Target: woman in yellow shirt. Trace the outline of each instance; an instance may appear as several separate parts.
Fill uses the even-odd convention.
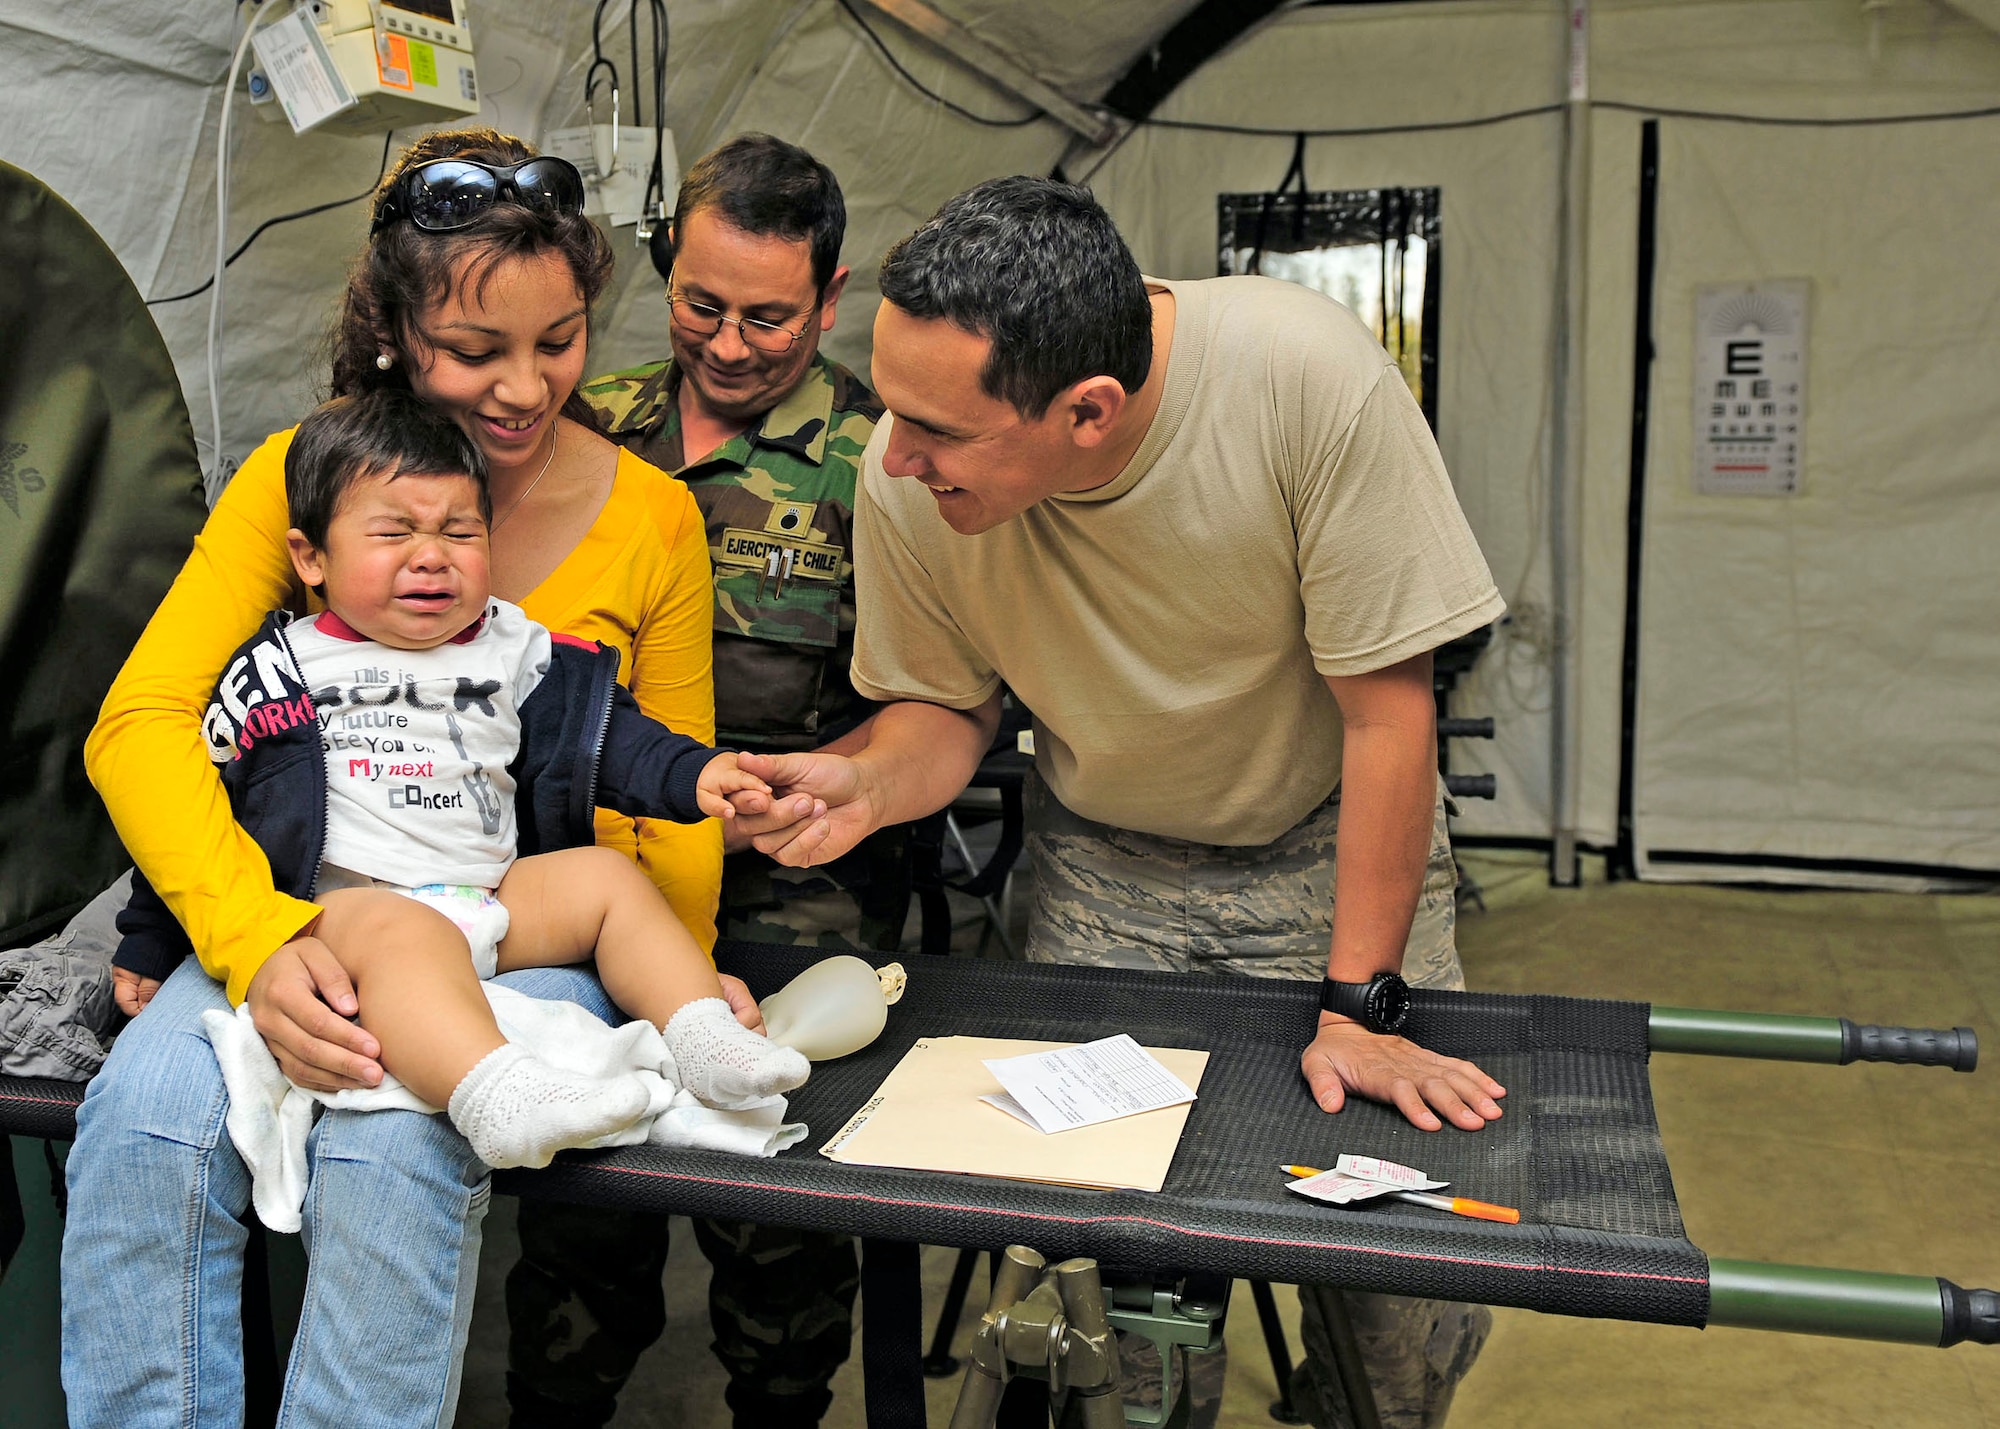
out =
[[[145,1011],[120,1037],[79,1112],[65,1240],[63,1376],[73,1424],[238,1423],[243,1409],[238,1298],[250,1180],[221,1129],[227,1101],[199,1016],[247,1000],[259,1028],[294,1081],[327,1090],[379,1082],[376,1043],[353,1022],[354,992],[310,929],[320,910],[276,891],[263,853],[236,823],[201,736],[200,719],[228,657],[270,609],[306,599],[290,577],[283,471],[289,431],[268,439],[237,472],[109,695],[87,749],[88,768],[130,853],[189,933],[199,956],[159,985],[126,978],[120,1004]],[[646,713],[697,739],[713,739],[710,570],[701,515],[683,486],[599,436],[573,393],[584,367],[590,308],[613,270],[609,244],[583,215],[576,171],[487,129],[428,134],[406,153],[378,191],[374,232],[352,272],[332,346],[334,394],[400,384],[454,415],[491,464],[493,590],[550,628],[617,647],[630,688]],[[328,1111],[314,1129],[305,1232],[313,1264],[280,1419],[434,1426],[451,1420],[487,1198],[487,1170],[442,1118]],[[722,854],[717,826],[640,822],[600,811],[597,841],[629,851],[704,945],[712,944]],[[530,993],[570,997],[610,1011],[591,979],[551,969],[527,980]]]

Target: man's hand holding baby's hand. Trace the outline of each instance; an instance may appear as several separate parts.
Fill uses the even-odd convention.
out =
[[[771,789],[763,780],[739,768],[736,754],[724,750],[709,761],[699,776],[696,792],[698,806],[705,815],[729,821],[740,812],[748,814],[761,813],[770,807]]]

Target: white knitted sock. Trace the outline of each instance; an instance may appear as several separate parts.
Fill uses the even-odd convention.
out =
[[[678,1010],[662,1031],[683,1084],[704,1104],[723,1109],[737,1109],[768,1095],[793,1089],[808,1080],[810,1062],[796,1050],[778,1045],[740,1025],[723,999],[715,997],[694,1000]]]
[[[648,1110],[649,1098],[643,1083],[631,1075],[603,1078],[579,1076],[548,1065],[511,1042],[486,1055],[461,1081],[449,1098],[448,1116],[483,1162],[493,1167],[545,1167],[557,1151],[585,1144],[631,1125]]]

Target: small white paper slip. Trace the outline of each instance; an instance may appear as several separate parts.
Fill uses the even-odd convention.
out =
[[[1074,1129],[1196,1100],[1196,1093],[1125,1033],[1095,1042],[1017,1057],[985,1060],[983,1064],[1000,1082],[1013,1106],[990,1094],[981,1099],[1032,1124],[1046,1134]]]
[[[1317,1176],[1290,1182],[1287,1188],[1310,1198],[1338,1204],[1344,1204],[1390,1194],[1399,1188],[1382,1183],[1346,1176],[1337,1171],[1326,1171]]]
[[[1288,1183],[1288,1188],[1308,1197],[1338,1204],[1346,1204],[1400,1191],[1424,1191],[1442,1188],[1449,1183],[1430,1179],[1414,1168],[1372,1157],[1342,1155],[1337,1160],[1335,1169]]]
[[[1350,1177],[1381,1183],[1396,1189],[1415,1190],[1429,1190],[1443,1187],[1450,1183],[1429,1179],[1418,1169],[1377,1158],[1343,1154],[1337,1158],[1335,1171]]]

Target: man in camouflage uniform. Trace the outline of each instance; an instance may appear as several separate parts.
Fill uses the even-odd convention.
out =
[[[872,707],[854,693],[848,673],[855,623],[850,533],[858,462],[883,409],[857,376],[818,353],[849,271],[838,264],[845,212],[835,177],[802,149],[759,134],[729,141],[689,169],[678,196],[668,288],[672,358],[585,382],[581,390],[611,438],[688,484],[705,518],[715,576],[714,659],[718,742],[773,753],[838,743]],[[523,1257],[507,1280],[514,1429],[604,1425],[638,1355],[662,1333],[667,1217],[529,1200],[519,1214]],[[709,1295],[715,1351],[731,1375],[726,1395],[737,1425],[773,1429],[817,1425],[831,1399],[827,1384],[849,1352],[858,1269],[850,1237],[724,1221],[696,1220],[696,1241],[714,1268]],[[726,855],[720,924],[725,936],[837,948],[895,948],[909,899],[902,829],[886,829],[828,868],[793,871],[744,846]]]

